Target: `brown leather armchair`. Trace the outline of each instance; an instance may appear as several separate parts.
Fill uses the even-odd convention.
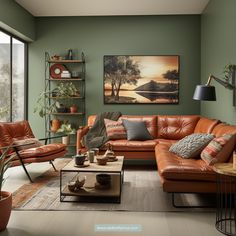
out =
[[[59,143],[47,144],[48,140],[52,138],[47,138],[39,139],[39,141],[43,141],[46,143],[36,146],[38,147],[30,147],[31,142],[24,144],[19,145],[15,144],[18,141],[35,138],[35,137],[27,120],[22,121],[9,123],[4,122],[0,123],[0,147],[12,146],[8,153],[10,157],[14,156],[11,160],[10,165],[11,167],[16,166],[22,165],[25,172],[30,181],[33,182],[24,164],[36,163],[48,161],[50,162],[56,172],[56,169],[52,161],[57,158],[62,157],[67,153],[66,145]],[[25,146],[23,150],[22,146]],[[54,138],[59,138],[57,137],[51,137]]]

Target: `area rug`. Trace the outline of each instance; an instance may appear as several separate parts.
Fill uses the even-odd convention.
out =
[[[84,210],[94,211],[98,210],[107,211],[115,211],[160,212],[185,211],[187,210],[173,207],[171,201],[171,194],[163,192],[158,174],[156,170],[147,170],[143,169],[125,169],[124,180],[122,191],[121,202],[120,204],[104,203],[82,203],[60,202],[59,195],[59,172],[56,172],[51,169],[46,172],[36,179],[35,179],[34,183],[25,184],[13,193],[13,209],[18,210],[53,210],[66,211],[64,210],[73,211]],[[178,204],[191,205],[207,204],[213,200],[212,196],[189,194],[177,194],[177,200]],[[60,169],[68,163],[68,160],[63,160],[57,164],[57,168]],[[66,172],[64,177],[70,179]],[[193,212],[194,209],[187,209]]]

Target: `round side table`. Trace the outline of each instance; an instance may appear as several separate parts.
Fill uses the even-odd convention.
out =
[[[236,187],[235,189],[236,183],[236,169],[233,169],[233,164],[231,163],[218,163],[213,166],[213,170],[217,173],[217,202],[216,217],[216,221],[215,225],[217,230],[226,235],[236,235],[236,211],[235,207],[236,201]]]

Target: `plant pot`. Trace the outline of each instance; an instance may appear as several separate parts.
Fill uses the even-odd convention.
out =
[[[12,207],[12,194],[9,192],[3,191],[0,193],[3,197],[4,198],[0,200],[0,231],[6,229],[10,216]]]
[[[70,107],[70,113],[77,113],[78,109],[77,106],[74,105]]]
[[[70,141],[70,139],[69,135],[67,136],[62,137],[62,143],[66,145],[69,145]]]

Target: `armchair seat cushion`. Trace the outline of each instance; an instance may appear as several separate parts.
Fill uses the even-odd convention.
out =
[[[158,168],[159,174],[166,179],[170,180],[199,181],[216,181],[216,175],[212,168],[205,163],[202,159],[184,159],[170,152],[169,153],[170,144],[163,143],[159,143],[156,147],[155,149]]]
[[[157,140],[136,141],[120,140],[114,140],[116,141],[111,140],[107,142],[107,144],[104,145],[103,149],[106,149],[106,145],[109,143],[110,145],[111,143],[113,151],[153,151],[155,147],[158,142]]]
[[[59,153],[65,150],[66,150],[66,145],[59,143],[54,143],[56,144],[52,144],[44,145],[39,147],[26,149],[19,152],[20,156],[24,159],[24,158],[37,157],[43,157],[53,155],[57,153]]]

